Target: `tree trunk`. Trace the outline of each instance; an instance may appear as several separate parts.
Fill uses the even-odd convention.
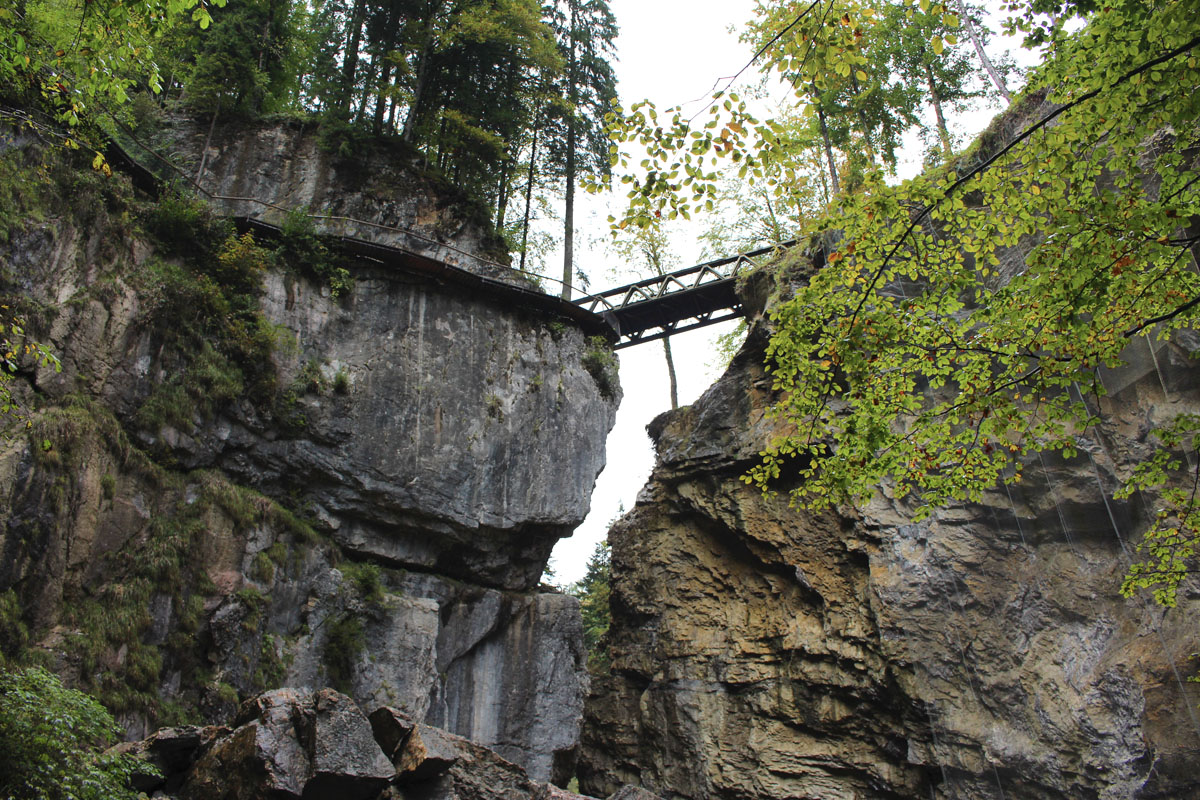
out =
[[[510,182],[513,170],[511,160],[505,159],[500,169],[497,191],[496,216],[495,226],[498,232],[503,232],[510,193]]]
[[[836,166],[832,150],[831,142],[826,120],[826,116],[820,104],[819,95],[815,95],[815,102],[817,110],[824,151],[827,162],[832,190],[832,195],[836,197],[840,193],[840,189]],[[814,94],[816,91],[814,86]]]
[[[514,166],[515,158],[511,151],[512,143],[505,146],[505,154],[502,160],[497,190],[497,202],[496,229],[502,233],[506,214],[507,207],[511,194],[511,181],[515,171]],[[517,88],[517,68],[514,60],[509,67],[506,78],[506,93],[511,96],[516,94]]]
[[[819,151],[816,156],[816,160],[818,168],[817,172],[821,182],[821,187],[823,206],[827,206],[829,204],[831,197],[829,184],[826,175],[826,170],[820,166],[821,154]]]
[[[199,182],[206,167],[208,149],[211,143],[220,109],[221,103],[221,99],[218,94],[217,102],[203,148],[201,161],[195,177],[195,182]]]
[[[522,272],[525,270],[532,197],[535,180],[538,137],[541,122],[539,113],[535,120],[532,132],[532,137],[530,159],[525,197],[525,203],[519,268]]]
[[[390,81],[391,81],[392,61],[391,54],[395,50],[399,24],[397,19],[390,16],[388,20],[388,29],[382,49],[382,66],[378,86],[375,110],[373,122],[373,131],[377,136],[382,133],[386,109],[388,104]]]
[[[446,137],[447,119],[443,115],[440,120],[438,137],[437,138],[437,166],[439,170],[444,171],[447,154],[447,150],[444,146]]]
[[[563,299],[570,300],[572,292],[574,227],[573,223],[574,209],[575,157],[575,127],[573,118],[568,123],[566,174],[566,188],[564,218],[564,252],[563,283],[561,295]]]
[[[377,73],[377,57],[373,57],[370,64],[366,80],[365,80],[362,94],[356,114],[354,116],[356,123],[361,123],[365,118],[366,110],[370,97],[370,88],[375,81],[375,77]]]
[[[577,73],[578,69],[576,48],[577,0],[570,0],[569,56],[568,61],[569,103],[566,147],[564,235],[564,257],[562,298],[570,301],[572,293],[574,222],[574,201],[576,158],[576,117],[578,102]]]
[[[768,214],[768,222],[771,232],[771,241],[772,245],[780,245],[783,241],[783,229],[771,201],[769,192],[763,191],[763,198],[767,208]]]
[[[362,30],[366,9],[366,0],[355,0],[350,19],[347,44],[343,63],[339,102],[339,113],[344,114],[348,119],[352,106],[356,71]]]
[[[403,141],[414,142],[416,125],[423,108],[428,90],[430,65],[433,55],[433,46],[436,29],[436,18],[441,9],[441,0],[432,0],[428,6],[428,12],[425,17],[426,24],[418,60],[417,77],[410,108],[405,120],[402,136]]]
[[[427,92],[431,44],[427,42],[420,55],[416,82],[410,107],[406,116],[402,136],[403,140],[409,142],[414,141],[417,120]]]
[[[671,406],[672,410],[678,409],[679,405],[678,400],[678,390],[677,379],[673,360],[671,348],[668,337],[662,339],[663,346],[669,380]]]
[[[927,83],[935,113],[936,123],[940,140],[947,160],[952,156],[953,151],[950,137],[943,113],[940,96],[937,90],[933,73],[930,65],[925,63],[925,71]]]
[[[381,135],[383,128],[389,94],[388,90],[390,82],[390,61],[385,59],[382,72],[379,79],[372,129],[375,135]]]
[[[855,112],[861,126],[869,157],[872,163],[878,166],[882,166],[882,161],[872,139],[870,127],[864,113],[862,112],[861,108],[856,108]],[[861,93],[857,78],[851,75],[851,84],[856,101]]]
[[[961,2],[955,2],[961,20],[967,31],[968,35],[985,70],[1000,94],[1009,106],[1013,102],[1012,97],[1003,79],[986,53],[983,47],[982,42],[969,17],[966,9]]]

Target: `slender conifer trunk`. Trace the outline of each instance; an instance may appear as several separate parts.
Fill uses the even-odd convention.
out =
[[[339,102],[339,112],[343,114],[348,118],[353,105],[353,96],[362,29],[366,10],[366,0],[355,0],[350,19],[346,49],[343,61]]]
[[[671,410],[678,409],[679,405],[678,398],[678,385],[669,337],[662,338],[662,340],[667,369],[669,379]]]
[[[993,63],[984,50],[982,42],[962,3],[955,2],[961,20],[983,66],[996,88],[1007,104],[1011,105],[1013,100],[1004,80],[995,67]]]
[[[565,174],[564,245],[564,260],[562,284],[562,298],[570,301],[572,293],[574,226],[574,197],[575,187],[578,91],[578,70],[576,45],[577,25],[577,8],[578,0],[569,0],[570,13],[568,74],[570,106],[567,123],[566,163]]]
[[[931,65],[925,63],[925,73],[928,87],[935,114],[937,128],[939,136],[946,158],[949,159],[953,153],[951,140],[943,112],[940,95],[937,90]]]
[[[832,196],[840,194],[840,187],[825,113],[820,103],[820,97],[814,85],[813,90],[814,100],[817,110],[820,131],[822,138],[823,148],[827,163],[832,191]]]
[[[522,234],[520,261],[519,268],[523,271],[525,270],[528,240],[528,236],[531,214],[532,197],[536,175],[536,165],[538,138],[541,121],[540,111],[535,119],[532,135],[530,158],[525,196],[525,203]]]

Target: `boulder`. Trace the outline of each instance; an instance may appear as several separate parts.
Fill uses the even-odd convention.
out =
[[[431,726],[417,725],[410,734],[396,761],[399,781],[412,783],[424,781],[443,773],[456,763],[468,750],[470,744],[467,740]]]
[[[312,776],[305,787],[304,796],[307,800],[346,800],[365,799],[377,795],[395,775],[394,768],[375,740],[371,726],[352,699],[331,689],[324,689],[316,693],[311,755]]]
[[[182,726],[160,729],[142,741],[124,742],[112,748],[110,752],[133,755],[140,758],[156,769],[158,774],[147,771],[134,773],[131,778],[134,788],[148,794],[157,790],[171,792],[179,788],[192,766],[205,748],[218,738],[229,733],[229,729],[217,726]]]
[[[384,706],[371,713],[369,719],[374,737],[386,756],[395,763],[402,749],[416,725],[410,717],[398,709],[388,706]]]
[[[379,795],[391,780],[395,770],[374,740],[369,723],[350,698],[327,688],[315,693],[309,690],[279,689],[246,702],[239,713],[237,728],[214,744],[198,761],[179,794],[187,800],[256,800],[268,798],[302,798],[310,800],[368,800]]]
[[[419,725],[409,740],[406,753],[407,759],[414,760],[422,748],[427,755],[418,768],[397,778],[407,800],[542,800],[548,796],[549,787],[530,780],[525,770],[489,749],[457,736]],[[424,769],[426,777],[422,781],[417,779]]]

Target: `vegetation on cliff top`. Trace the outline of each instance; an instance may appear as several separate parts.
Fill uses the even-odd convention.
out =
[[[294,0],[248,0],[232,3],[191,0],[96,0],[86,3],[50,0],[0,7],[0,97],[45,104],[69,131],[42,130],[73,145],[92,140],[98,169],[109,170],[98,143],[79,126],[99,122],[110,130],[112,118],[132,123],[153,117],[155,104],[185,109],[216,121],[281,116],[319,121],[325,146],[350,158],[384,139],[417,163],[442,175],[486,209],[487,221],[507,237],[511,249],[534,248],[528,228],[549,197],[561,197],[565,205],[565,238],[572,237],[574,184],[583,171],[608,172],[602,114],[617,92],[610,62],[616,28],[606,0],[401,0],[376,5],[362,0],[333,0],[315,5]],[[30,115],[9,109],[0,116],[30,122]],[[518,202],[524,207],[519,218],[511,212]],[[574,281],[568,258],[566,283]],[[132,115],[125,105],[137,98]]]

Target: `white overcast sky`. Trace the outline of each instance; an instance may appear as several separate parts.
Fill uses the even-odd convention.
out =
[[[754,0],[609,0],[620,29],[616,67],[621,104],[649,98],[661,109],[706,97],[718,79],[736,74],[753,54],[748,46],[738,41],[738,33],[753,14]],[[589,516],[572,537],[559,541],[551,561],[555,584],[565,585],[582,578],[587,560],[621,509],[630,510],[653,465],[653,451],[644,427],[656,416],[669,408],[669,393],[662,348],[657,341],[621,350],[618,354],[624,395],[615,426],[607,441],[607,466],[597,482]],[[613,254],[605,246],[607,205],[617,199],[586,198],[578,225],[576,262],[590,278],[593,290],[608,288],[644,276],[622,271]],[[711,364],[715,337],[732,329],[732,322],[671,337],[682,406],[693,402],[719,375]],[[701,248],[696,239],[704,223],[698,221],[673,240],[673,254],[681,267],[700,261]],[[994,107],[951,121],[951,126],[971,136],[984,128],[994,112]],[[920,161],[920,145],[914,134],[906,147],[913,157],[900,176],[913,175]],[[757,70],[751,67],[737,85],[758,80]],[[548,258],[549,274],[561,263],[561,253]]]
[[[709,2],[702,0],[609,0],[620,29],[616,68],[622,104],[648,98],[664,108],[705,96],[717,78],[735,73],[752,55],[729,30],[732,25],[739,28],[752,16],[752,0]],[[651,342],[618,352],[624,397],[607,444],[607,466],[596,483],[590,516],[572,537],[559,542],[551,562],[555,583],[562,585],[581,579],[587,560],[622,506],[628,511],[653,467],[653,451],[644,429],[651,419],[671,406],[661,343]],[[621,272],[614,255],[605,246],[607,206],[593,200],[577,242],[576,261],[591,279],[592,289],[608,288],[643,276]],[[713,338],[731,327],[730,323],[674,336],[673,343],[681,404],[691,403],[716,379],[716,372],[707,366]],[[673,253],[684,267],[698,260],[700,245],[681,237]]]

